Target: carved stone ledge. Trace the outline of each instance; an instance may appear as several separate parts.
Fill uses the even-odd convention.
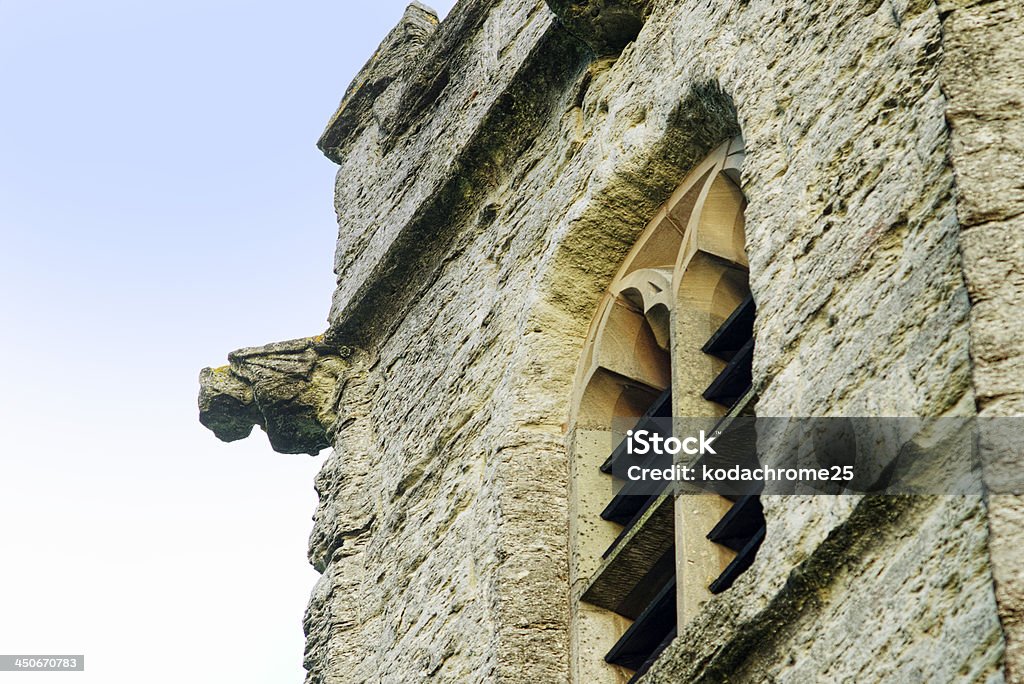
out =
[[[239,350],[229,354],[229,366],[201,370],[199,400],[200,422],[223,441],[230,442],[247,437],[255,425],[259,425],[267,434],[273,449],[281,453],[306,453],[314,455],[330,445],[330,433],[337,420],[336,397],[340,376],[348,365],[344,358],[347,350],[325,344],[323,335]]]

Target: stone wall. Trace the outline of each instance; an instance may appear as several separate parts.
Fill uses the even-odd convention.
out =
[[[1014,1],[989,2],[945,2],[943,86],[949,101],[947,116],[952,129],[952,160],[959,188],[958,212],[962,226],[961,239],[965,275],[972,302],[971,319],[973,382],[980,415],[989,418],[1024,415],[1024,336],[1020,332],[1021,312],[1024,306],[1024,172],[1024,7]],[[1024,547],[1024,498],[1003,490],[994,474],[989,502],[992,563],[1000,612],[1007,639],[1007,672],[1013,682],[1024,682],[1024,570],[1020,549]]]
[[[309,684],[357,681],[568,681],[568,486],[565,425],[579,353],[600,296],[634,239],[689,168],[722,141],[741,131],[748,151],[743,171],[751,284],[759,309],[755,374],[761,415],[938,415],[993,410],[1018,411],[1022,384],[1000,385],[1020,369],[1018,343],[1006,313],[1020,295],[1007,277],[1020,253],[1020,76],[1008,78],[1001,98],[979,84],[976,53],[991,50],[991,73],[1016,59],[1021,24],[1010,1],[961,7],[906,0],[817,3],[800,0],[549,2],[526,0],[462,0],[441,24],[414,6],[352,85],[320,144],[339,165],[335,201],[340,227],[336,264],[338,283],[325,342],[340,357],[336,420],[323,428],[335,447],[317,481],[319,500],[309,558],[321,574],[306,619]],[[1001,681],[1005,645],[990,572],[987,505],[978,499],[786,498],[767,500],[768,535],[753,568],[688,626],[644,681],[843,681]],[[1019,547],[998,544],[1024,526],[1017,501],[1006,504],[992,549],[995,566],[1008,574],[1000,605],[1007,625],[1020,623]],[[1003,192],[989,199],[991,168],[999,168]],[[991,247],[1006,255],[995,263],[983,257]]]

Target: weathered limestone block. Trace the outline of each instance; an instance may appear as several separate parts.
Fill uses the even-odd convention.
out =
[[[273,448],[280,453],[308,453],[314,455],[330,445],[329,434],[337,419],[334,407],[339,376],[347,365],[335,349],[324,344],[321,336],[238,350],[229,354],[229,365],[215,369],[207,368],[200,372],[200,421],[224,441],[234,441],[248,436],[255,424],[265,430]]]
[[[414,2],[407,9],[399,24],[391,31],[349,86],[336,112],[330,120],[317,145],[329,159],[339,163],[350,145],[370,122],[375,110],[379,112],[383,103],[389,99],[388,90],[394,85],[400,89],[399,78],[416,66],[416,59],[430,35],[437,29],[438,17],[430,8]]]
[[[992,2],[963,3],[944,0],[941,4],[949,6],[944,23],[943,88],[949,99],[947,114],[953,133],[953,162],[960,191],[957,204],[961,220],[967,228],[993,220],[1002,220],[1024,213],[1024,140],[1021,135],[1024,118],[1024,72],[1020,65],[1024,55],[1024,7],[1013,0],[996,0]]]

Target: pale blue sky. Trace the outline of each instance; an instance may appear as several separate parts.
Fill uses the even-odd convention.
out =
[[[0,653],[86,653],[86,674],[0,674],[0,682],[104,684],[239,682],[261,684],[302,682],[302,614],[317,574],[304,561],[315,498],[311,482],[321,459],[274,454],[261,434],[224,446],[198,424],[195,403],[199,367],[220,364],[233,348],[322,332],[334,282],[331,270],[335,229],[332,202],[334,168],[313,145],[352,77],[401,15],[406,1],[261,3],[236,0],[179,0],[173,3],[119,0],[0,0],[0,359]],[[454,1],[428,3],[445,14]]]

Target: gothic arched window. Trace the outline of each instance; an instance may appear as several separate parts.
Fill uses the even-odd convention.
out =
[[[651,220],[623,262],[597,309],[577,373],[570,420],[572,479],[570,530],[572,601],[573,682],[619,682],[639,676],[675,636],[678,625],[687,622],[714,593],[725,591],[751,563],[764,535],[764,519],[757,496],[727,498],[714,494],[675,496],[670,488],[653,493],[612,477],[614,460],[622,456],[622,420],[632,426],[672,424],[671,416],[725,419],[753,412],[752,373],[754,303],[749,291],[743,215],[745,200],[738,184],[744,149],[741,137],[722,144],[692,171]]]

